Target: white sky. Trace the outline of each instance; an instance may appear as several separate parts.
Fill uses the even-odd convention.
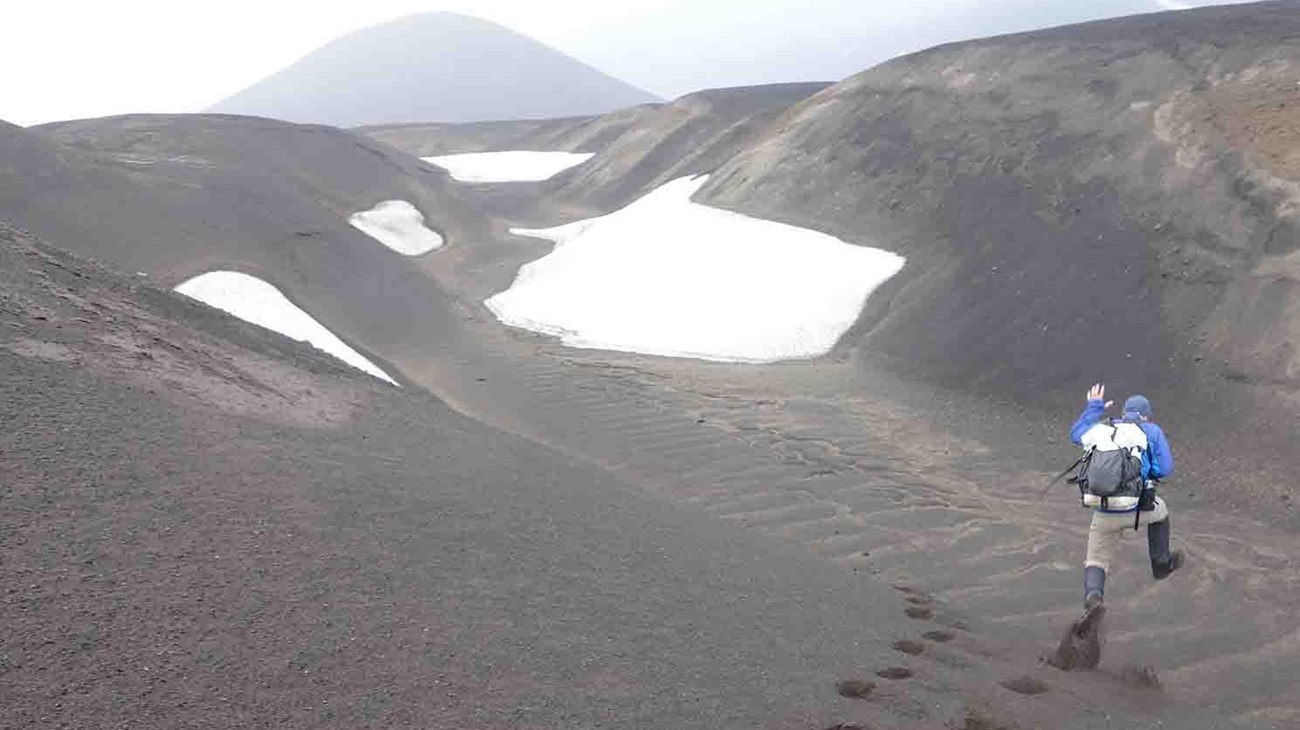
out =
[[[218,3],[190,3],[171,0],[49,0],[26,3],[12,0],[0,10],[0,119],[24,126],[50,121],[134,112],[195,112],[273,73],[333,39],[354,30],[419,12],[450,11],[473,15],[504,25],[548,43],[555,43],[593,23],[615,20],[618,16],[654,8],[667,0],[621,0],[617,2],[580,0],[372,0],[356,3],[309,2],[304,0],[224,0]]]
[[[653,24],[657,10],[672,7],[678,19],[685,13],[734,14],[737,20],[755,17],[760,6],[777,13],[800,6],[798,0],[442,0],[367,0],[355,3],[309,2],[305,0],[225,0],[219,3],[181,3],[174,0],[46,0],[39,2],[7,1],[0,13],[0,119],[21,125],[132,112],[188,112],[200,110],[278,70],[342,34],[413,13],[443,10],[475,15],[506,26],[564,50],[566,40],[576,40],[585,30],[625,20],[633,24]],[[994,4],[999,0],[872,0],[863,4],[864,12],[919,17],[958,4]],[[1151,0],[1155,8],[1215,4],[1212,0]]]

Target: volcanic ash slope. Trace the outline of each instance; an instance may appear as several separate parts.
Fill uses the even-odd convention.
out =
[[[848,241],[884,247],[907,257],[909,267],[880,289],[845,342],[869,361],[958,389],[1072,410],[1083,387],[1102,378],[1119,391],[1145,391],[1161,404],[1160,418],[1180,424],[1187,454],[1215,453],[1189,470],[1224,488],[1248,491],[1287,479],[1297,468],[1294,388],[1300,384],[1300,269],[1297,264],[1300,169],[1292,160],[1300,118],[1300,2],[1225,6],[1121,19],[940,47],[883,64],[825,90],[790,110],[757,141],[720,167],[699,195],[700,202],[826,231]]]

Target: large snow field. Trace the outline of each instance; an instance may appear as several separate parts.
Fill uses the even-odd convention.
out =
[[[565,345],[722,361],[761,363],[813,357],[826,353],[856,320],[870,292],[901,269],[905,259],[884,250],[851,245],[826,234],[691,203],[690,198],[708,178],[676,179],[615,213],[545,230],[513,229],[514,233],[553,240],[557,246],[550,254],[521,268],[511,288],[486,300],[487,307],[506,325],[560,337]]]
[[[233,271],[213,271],[188,280],[174,289],[180,293],[227,312],[241,319],[274,331],[296,340],[305,340],[314,346],[367,373],[396,385],[396,381],[342,341],[308,314],[288,300],[276,287],[255,277]]]
[[[406,255],[415,256],[440,248],[443,244],[442,236],[424,226],[424,217],[411,203],[400,200],[382,201],[372,209],[355,213],[349,217],[349,223],[393,250]]]
[[[420,159],[446,169],[454,179],[465,182],[494,182],[539,181],[545,180],[566,169],[579,165],[591,158],[594,154],[547,151],[501,151],[426,157]]]

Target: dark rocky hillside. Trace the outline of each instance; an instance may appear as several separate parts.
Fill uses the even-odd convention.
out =
[[[263,116],[298,122],[349,126],[411,122],[462,122],[507,119],[531,119],[599,114],[658,99],[530,38],[490,22],[452,13],[432,13],[407,17],[341,37],[269,77],[212,106],[208,111]]]
[[[548,181],[547,192],[556,198],[569,202],[579,202],[602,209],[620,206],[675,178],[709,172],[756,141],[772,120],[793,105],[828,86],[824,83],[800,83],[708,90],[686,95],[666,105],[640,115],[635,125],[613,140],[591,160]]]
[[[0,697],[7,727],[203,727],[215,717],[237,717],[241,726],[307,728],[399,727],[488,728],[598,726],[615,717],[646,728],[727,726],[824,727],[853,708],[833,693],[834,669],[888,650],[891,634],[908,629],[901,595],[879,583],[849,581],[831,564],[637,494],[608,472],[464,417],[418,387],[394,389],[309,347],[49,245],[0,221],[0,580]],[[729,652],[700,653],[699,643],[728,647]],[[762,628],[785,636],[775,645]],[[752,681],[760,669],[773,685]]]
[[[543,186],[546,196],[575,207],[606,210],[623,205],[657,186],[681,176],[709,172],[753,142],[774,118],[795,104],[830,85],[825,83],[801,83],[709,90],[690,94],[665,105],[644,105],[596,117],[534,121],[495,122],[459,125],[398,125],[362,128],[355,131],[420,156],[516,149],[555,150],[596,153],[594,158],[578,168],[561,173]]]
[[[1204,422],[1248,420],[1251,446],[1270,442],[1283,457],[1290,452],[1300,365],[1294,343],[1300,332],[1296,212],[1300,173],[1293,150],[1300,133],[1300,2],[1276,2],[1129,18],[935,48],[861,73],[795,107],[721,168],[700,195],[700,201],[829,231],[848,240],[900,252],[910,260],[904,271],[877,294],[841,349],[927,379],[1020,402],[1066,406],[1077,401],[1088,383],[1104,379],[1121,391],[1148,390],[1164,408],[1163,415],[1200,415]]]
[[[350,226],[347,216],[387,199],[407,199],[425,215],[426,223],[453,245],[482,234],[488,224],[481,214],[457,200],[445,173],[371,139],[336,129],[236,116],[132,116],[48,125],[27,130],[8,129],[0,140],[4,157],[15,162],[0,170],[0,216],[68,250],[93,257],[125,272],[143,272],[168,287],[211,269],[236,268],[269,281],[351,343],[375,353],[409,340],[410,330],[394,319],[393,312],[442,311],[447,305],[418,272],[417,265]],[[392,297],[415,297],[394,305]]]
[[[563,172],[541,184],[471,185],[464,191],[479,209],[506,219],[540,224],[614,210],[674,178],[710,172],[754,141],[767,126],[786,109],[828,86],[824,83],[800,83],[701,91],[662,105],[643,105],[596,117],[532,121],[491,122],[456,125],[419,124],[364,127],[355,131],[420,156],[519,149],[594,152],[594,157],[578,167]]]
[[[353,130],[417,156],[429,156],[509,150],[526,150],[596,152],[608,147],[614,140],[660,108],[660,104],[644,104],[603,115],[555,119],[476,122],[456,124],[423,123],[358,127]]]

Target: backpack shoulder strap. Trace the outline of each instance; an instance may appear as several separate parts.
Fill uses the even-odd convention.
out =
[[[1095,447],[1088,447],[1081,457],[1053,478],[1042,491],[1040,498],[1044,497],[1050,490],[1053,486],[1086,461],[1094,451]],[[1071,482],[1075,481],[1072,478]]]

